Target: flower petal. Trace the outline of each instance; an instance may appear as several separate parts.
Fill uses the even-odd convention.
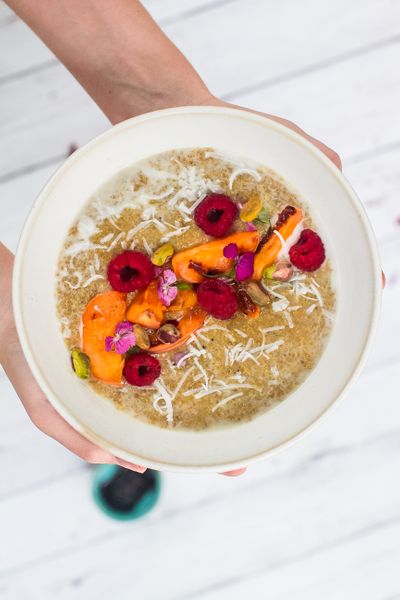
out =
[[[126,352],[136,344],[136,339],[135,335],[131,332],[126,334],[119,339],[115,342],[115,350],[117,354],[123,354]]]
[[[254,269],[254,252],[247,252],[241,255],[237,263],[236,268],[236,278],[239,282],[247,279],[251,277],[253,273]]]
[[[172,269],[168,269],[164,270],[161,276],[162,282],[167,285],[171,285],[176,283],[177,279],[176,275]]]
[[[133,327],[133,323],[129,321],[122,321],[117,324],[115,329],[115,333],[120,336],[122,336],[128,333],[132,332]]]
[[[237,258],[238,254],[238,247],[236,243],[229,243],[224,247],[223,252],[224,257],[231,259],[233,259]]]
[[[176,297],[178,293],[178,290],[176,286],[160,285],[159,284],[158,291],[158,295],[162,303],[166,306],[170,306],[170,305]]]
[[[105,350],[108,352],[112,351],[114,348],[114,338],[111,336],[107,336],[105,339]]]
[[[251,222],[247,222],[245,228],[246,231],[257,231],[257,227]]]

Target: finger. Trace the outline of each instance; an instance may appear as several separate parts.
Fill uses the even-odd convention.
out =
[[[221,473],[220,474],[225,476],[232,477],[236,477],[241,475],[245,473],[247,469],[245,468],[241,468],[239,469],[233,470]]]
[[[294,123],[285,119],[271,115],[267,115],[272,119],[277,121],[289,128],[295,131],[314,145],[328,157],[335,165],[339,170],[342,170],[342,164],[340,156],[332,149],[319,140],[311,136]]]
[[[122,467],[139,473],[144,473],[147,469],[146,467],[134,464],[117,457],[113,457],[115,458],[116,465],[117,464]]]
[[[220,106],[232,107],[254,113],[273,120],[296,132],[309,141],[325,154],[335,165],[338,169],[342,170],[342,164],[339,155],[333,150],[315,138],[311,136],[294,123],[288,120],[278,116],[265,113],[225,102],[217,98],[213,97],[209,104],[216,104]]]
[[[33,376],[25,359],[15,328],[10,330],[7,346],[8,350],[3,360],[3,366],[14,388],[21,400],[29,416],[35,425],[44,433],[58,441],[69,450],[87,462],[95,464],[115,464],[117,460],[115,456],[86,439],[64,420],[48,401]],[[143,467],[123,461],[123,467],[140,472],[145,471]]]
[[[384,289],[386,286],[386,277],[384,272],[382,270],[382,288]]]

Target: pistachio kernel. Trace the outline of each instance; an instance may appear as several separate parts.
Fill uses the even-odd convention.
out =
[[[167,310],[164,314],[164,320],[167,321],[177,321],[181,320],[184,316],[185,315],[185,311],[184,310],[174,311],[169,311]]]
[[[272,276],[273,280],[284,282],[290,281],[293,275],[294,270],[291,264],[287,261],[281,261],[276,264],[276,268]]]
[[[167,323],[158,329],[157,335],[158,339],[161,343],[173,343],[177,341],[180,337],[180,332],[178,328],[174,325],[169,323]]]
[[[90,370],[90,364],[89,357],[85,354],[78,348],[74,348],[71,352],[71,361],[73,369],[76,374],[79,378],[84,379],[88,378]]]
[[[161,267],[173,256],[174,252],[174,246],[170,243],[165,243],[156,250],[151,257],[151,261],[153,265]]]
[[[272,280],[273,278],[273,274],[275,273],[276,269],[276,265],[272,265],[269,267],[265,268],[262,274],[263,278],[263,279]]]
[[[177,289],[181,291],[184,290],[188,290],[193,288],[193,284],[190,283],[185,281],[177,281],[175,285],[176,285]]]
[[[246,283],[245,289],[248,294],[254,303],[260,306],[267,306],[270,302],[270,297],[257,283],[253,282]]]
[[[255,195],[250,197],[248,201],[244,204],[240,212],[240,219],[245,222],[250,222],[256,219],[263,207],[261,198],[257,195]]]
[[[133,328],[133,332],[136,338],[136,346],[142,350],[147,350],[149,349],[151,344],[149,335],[145,329],[140,325],[138,324],[134,324]]]

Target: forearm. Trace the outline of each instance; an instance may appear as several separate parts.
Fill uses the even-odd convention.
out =
[[[171,106],[207,103],[210,94],[199,76],[183,55],[163,33],[140,3],[134,0],[6,0],[10,6],[41,38],[82,85],[113,123],[141,113]]]
[[[15,327],[13,318],[12,305],[11,289],[13,262],[13,255],[0,241],[0,365],[3,364],[5,350],[8,345],[7,343],[9,339],[11,331]]]

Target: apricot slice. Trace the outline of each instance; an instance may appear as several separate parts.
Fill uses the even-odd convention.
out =
[[[114,352],[107,352],[105,349],[105,337],[114,335],[116,325],[120,322],[124,320],[126,308],[126,295],[120,292],[114,291],[108,292],[96,295],[87,305],[82,317],[82,350],[89,357],[91,370],[92,374],[97,378],[108,383],[121,384],[122,380],[122,373],[124,365],[124,357]]]
[[[153,281],[143,290],[139,290],[129,307],[126,314],[126,318],[130,321],[141,325],[146,328],[156,329],[162,324],[164,313],[167,307],[163,305],[158,295],[157,281]]]
[[[256,253],[254,261],[254,269],[252,279],[257,280],[261,279],[264,269],[272,265],[277,259],[282,246],[282,240],[274,233],[272,233],[266,243],[261,246],[260,250]],[[286,207],[280,214],[277,224],[276,229],[285,241],[287,240],[303,217],[302,211],[298,208]],[[280,225],[279,221],[284,213],[284,212],[291,208],[291,213]]]
[[[224,238],[211,241],[179,252],[174,255],[172,259],[172,263],[173,269],[178,278],[193,283],[198,283],[204,281],[205,277],[190,265],[195,262],[204,271],[210,271],[223,273],[229,271],[233,264],[233,260],[225,257],[222,252],[225,246],[231,243],[237,244],[239,253],[254,251],[259,243],[259,231],[251,231],[249,232],[238,232]]]
[[[184,344],[189,339],[191,335],[203,325],[206,315],[206,313],[198,306],[196,306],[185,315],[181,320],[178,325],[181,336],[178,340],[172,343],[165,343],[154,346],[152,346],[148,352],[158,354],[168,352]]]

